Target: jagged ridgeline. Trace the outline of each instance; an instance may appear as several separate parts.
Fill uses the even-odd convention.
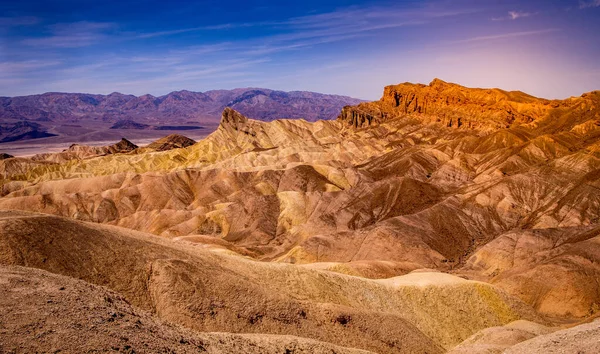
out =
[[[12,97],[0,97],[0,143],[43,138],[51,138],[44,141],[72,141],[77,138],[93,141],[94,137],[116,136],[115,130],[130,131],[132,135],[137,131],[161,131],[166,130],[174,132],[191,131],[201,131],[208,126],[212,129],[219,121],[221,113],[225,107],[231,107],[258,120],[269,121],[281,118],[302,118],[309,121],[321,119],[334,119],[344,105],[361,103],[362,100],[344,96],[332,95],[301,91],[286,92],[254,88],[218,90],[204,92],[176,91],[160,97],[149,95],[138,96],[113,93],[106,95],[51,92],[39,95]]]
[[[566,116],[569,112],[580,117],[571,117],[566,124],[578,124],[593,119],[597,108],[598,92],[591,92],[580,97],[563,100],[549,100],[537,98],[519,91],[508,92],[498,89],[472,89],[435,79],[428,85],[406,83],[386,87],[380,101],[344,107],[339,119],[354,127],[364,127],[376,123],[381,123],[393,118],[414,114],[418,114],[423,123],[437,122],[448,127],[486,130],[509,128],[519,126],[530,129],[537,128],[541,125],[546,128],[563,129],[569,128],[552,119],[552,117]]]
[[[223,109],[219,129],[198,143],[181,136],[166,137],[146,147],[132,147],[125,140],[110,148],[77,148],[32,159],[8,157],[0,160],[1,186],[0,210],[20,210],[4,217],[0,243],[4,249],[0,263],[29,265],[106,286],[121,293],[136,306],[156,312],[160,318],[197,330],[289,334],[342,346],[382,352],[441,352],[455,348],[467,352],[493,344],[498,351],[538,335],[537,341],[521,346],[534,353],[559,335],[570,340],[584,331],[595,337],[599,330],[587,327],[552,335],[556,325],[593,319],[600,309],[600,124],[600,90],[564,100],[545,100],[519,92],[468,88],[436,79],[428,85],[408,83],[386,87],[381,100],[344,107],[336,120],[309,122],[302,120],[257,121],[231,108]],[[22,235],[35,235],[41,223],[51,223],[57,230],[81,228],[106,244],[121,242],[126,249],[145,249],[140,257],[94,250],[97,245],[73,236],[80,246],[58,252],[34,239],[9,238],[25,223]],[[97,264],[87,269],[77,249],[89,249]],[[227,288],[248,289],[248,295],[232,295]],[[81,261],[82,272],[63,265]],[[57,216],[34,217],[29,212],[40,212]],[[110,274],[125,274],[132,279],[120,280]],[[113,271],[93,273],[106,266]]]

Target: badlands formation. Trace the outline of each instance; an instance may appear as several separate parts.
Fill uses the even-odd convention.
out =
[[[2,157],[0,170],[0,352],[29,352],[114,350],[123,352],[388,353],[597,353],[600,346],[600,240],[600,90],[564,100],[547,100],[497,89],[472,89],[436,80],[427,85],[405,83],[386,87],[380,101],[344,107],[336,121],[277,120],[270,122],[252,120],[230,108],[224,109],[218,130],[197,143],[181,136],[169,136],[142,148],[124,140],[107,148],[73,146],[64,152],[25,158]]]

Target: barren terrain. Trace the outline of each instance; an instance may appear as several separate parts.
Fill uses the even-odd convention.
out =
[[[519,92],[468,88],[436,79],[428,85],[406,83],[386,87],[381,100],[343,108],[336,121],[275,120],[270,123],[251,119],[231,108],[224,108],[217,130],[197,142],[176,134],[144,146],[117,140],[103,147],[71,146],[64,152],[0,159],[0,261],[4,283],[19,284],[19,277],[33,279],[20,287],[9,285],[3,305],[9,309],[19,296],[9,292],[55,289],[49,284],[68,282],[89,288],[80,298],[98,298],[104,290],[129,303],[106,306],[131,306],[129,311],[148,323],[132,332],[136,352],[145,345],[174,347],[173,337],[188,336],[180,350],[191,350],[188,343],[199,343],[211,351],[280,352],[294,344],[296,352],[362,350],[383,353],[408,353],[585,352],[597,351],[600,296],[600,90],[564,100],[545,100]],[[16,321],[3,315],[0,341],[19,353],[17,337],[32,338],[39,333],[5,326]],[[158,325],[170,328],[161,339],[148,335]],[[50,306],[42,302],[23,304],[30,313]],[[74,333],[65,329],[56,334],[52,343],[60,343]],[[102,318],[97,307],[88,307],[89,318]],[[117,331],[122,322],[103,324],[106,331]],[[31,320],[46,331],[52,328],[37,318]],[[73,313],[68,318],[85,323]]]

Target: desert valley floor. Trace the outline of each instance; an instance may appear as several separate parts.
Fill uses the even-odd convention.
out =
[[[60,152],[46,152],[27,157],[2,156],[0,160],[0,353],[52,352],[197,353],[600,353],[600,240],[600,90],[563,100],[545,100],[519,92],[468,88],[436,79],[427,85],[405,83],[386,87],[381,100],[344,107],[336,120],[283,119],[266,122],[251,119],[231,108],[224,108],[217,130],[197,141],[174,133],[140,148],[126,139],[104,146],[73,145]]]

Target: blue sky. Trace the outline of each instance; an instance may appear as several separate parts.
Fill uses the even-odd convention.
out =
[[[263,87],[285,90],[306,90],[347,95],[368,99],[378,99],[385,85],[409,81],[427,83],[435,77],[469,86],[521,90],[541,97],[564,98],[600,88],[600,0],[468,1],[464,0],[396,1],[210,1],[105,1],[77,0],[7,1],[0,1],[0,96],[14,96],[52,91],[102,93],[118,92],[159,95],[182,89],[197,91],[243,87]]]

